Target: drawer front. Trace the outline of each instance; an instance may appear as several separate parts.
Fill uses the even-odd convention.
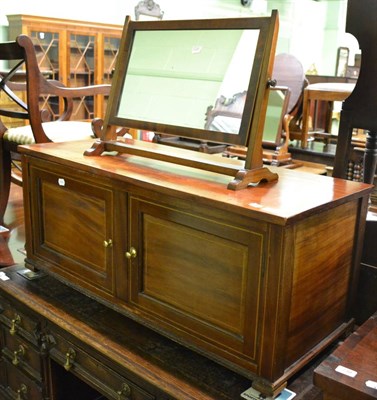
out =
[[[155,397],[146,392],[108,367],[75,344],[67,340],[59,334],[54,332],[53,334],[54,340],[54,344],[50,350],[50,358],[62,366],[68,371],[72,373],[101,393],[109,399],[120,400],[153,400]]]
[[[21,337],[25,339],[36,346],[38,346],[39,339],[40,333],[40,325],[39,321],[35,320],[21,311],[15,307],[2,297],[0,295],[0,321],[3,325],[10,335],[15,336]]]
[[[38,400],[44,398],[42,388],[39,384],[23,373],[18,369],[11,363],[3,359],[0,363],[1,374],[4,375],[4,379],[1,380],[0,391],[0,395],[2,391],[6,397],[10,399],[25,400]]]
[[[2,355],[17,368],[34,379],[41,381],[41,376],[42,366],[40,353],[38,351],[34,346],[16,335],[11,335],[8,329],[2,326]]]

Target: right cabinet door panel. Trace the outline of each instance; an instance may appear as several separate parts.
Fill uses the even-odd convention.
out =
[[[136,251],[136,255],[130,259],[131,293],[131,302],[141,314],[162,329],[173,326],[176,336],[180,339],[204,343],[208,349],[215,348],[221,352],[226,349],[234,354],[246,354],[249,362],[257,359],[258,320],[259,300],[258,295],[261,285],[263,261],[262,256],[265,243],[265,225],[256,223],[247,228],[238,226],[232,221],[195,214],[189,205],[177,208],[173,202],[162,205],[146,200],[130,197],[130,206],[131,236],[130,244]]]

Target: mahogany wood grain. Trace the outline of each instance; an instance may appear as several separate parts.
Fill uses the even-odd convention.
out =
[[[27,266],[50,273],[123,314],[253,380],[253,386],[265,394],[274,395],[286,384],[287,380],[317,354],[351,327],[355,291],[361,254],[361,246],[371,185],[277,168],[280,180],[237,191],[227,190],[228,176],[131,155],[105,155],[89,158],[82,153],[91,144],[87,142],[41,144],[22,147],[25,186],[24,191],[27,239]],[[67,199],[60,219],[55,218],[58,197]],[[88,248],[81,248],[86,239]]]
[[[341,204],[348,198],[356,198],[370,191],[372,186],[361,183],[329,178],[324,176],[302,173],[293,170],[281,169],[271,166],[271,170],[284,179],[262,184],[232,193],[226,188],[229,180],[228,176],[135,156],[123,155],[115,157],[110,154],[99,157],[85,157],[83,153],[85,149],[90,148],[93,142],[77,141],[73,143],[57,143],[46,145],[21,146],[20,150],[24,154],[29,154],[42,160],[55,161],[59,158],[59,163],[66,167],[79,168],[90,173],[107,178],[116,176],[119,181],[130,183],[136,180],[141,187],[149,189],[155,186],[165,194],[173,193],[181,198],[189,199],[193,196],[197,196],[208,205],[215,201],[218,207],[229,210],[236,208],[239,213],[243,215],[256,216],[260,219],[282,225],[301,219],[321,209]],[[233,169],[237,161],[221,158],[222,163],[231,163]],[[193,153],[197,157],[205,156],[214,157],[217,156]],[[238,161],[240,167],[244,164]]]

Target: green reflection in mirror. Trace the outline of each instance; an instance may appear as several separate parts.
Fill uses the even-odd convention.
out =
[[[131,54],[116,116],[122,118],[205,130],[207,109],[214,106],[219,98],[232,99],[235,94],[243,92],[248,88],[259,35],[259,29],[230,29],[204,30],[174,30],[136,31]],[[228,129],[225,124],[224,133],[238,133],[238,129],[232,127]],[[242,117],[243,107],[240,111]]]
[[[287,110],[287,98],[286,100],[287,91],[279,89],[275,90],[271,88],[269,91],[268,102],[264,127],[263,134],[263,142],[269,142],[278,145],[281,138],[280,136],[280,132],[282,128],[282,121]]]

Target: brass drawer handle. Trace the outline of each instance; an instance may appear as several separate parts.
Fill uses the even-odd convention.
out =
[[[113,244],[112,239],[108,239],[110,240],[104,240],[104,241],[103,243],[105,248],[113,247],[112,246]]]
[[[123,383],[120,390],[118,391],[117,392],[117,399],[120,400],[127,400],[131,394],[131,390],[130,386],[126,383]]]
[[[27,391],[27,386],[25,384],[21,384],[19,389],[17,389],[16,394],[16,400],[21,400],[26,399]]]
[[[12,362],[12,364],[16,366],[19,365],[20,362],[25,354],[25,349],[21,344],[18,349],[14,351],[14,356]]]
[[[137,252],[135,248],[133,247],[131,247],[130,250],[125,253],[126,258],[128,259],[135,258],[137,256]]]
[[[64,369],[65,367],[66,371],[69,371],[71,369],[74,364],[74,361],[76,357],[76,353],[74,349],[70,348],[69,348],[66,354],[66,360],[64,365]]]
[[[17,326],[21,323],[21,319],[20,315],[16,314],[15,315],[14,319],[12,319],[11,323],[11,327],[9,332],[10,332],[11,335],[15,335],[17,332]]]

